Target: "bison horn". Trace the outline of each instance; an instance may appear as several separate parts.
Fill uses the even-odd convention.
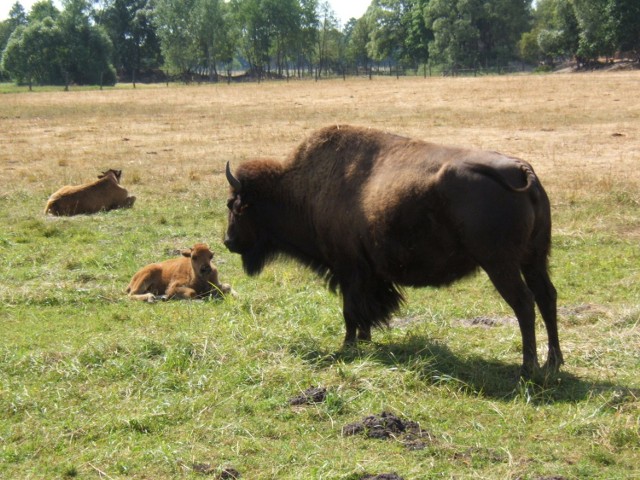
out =
[[[239,191],[241,190],[241,185],[240,181],[236,178],[235,178],[231,172],[230,166],[230,162],[227,162],[226,169],[226,177],[229,183],[234,190]]]

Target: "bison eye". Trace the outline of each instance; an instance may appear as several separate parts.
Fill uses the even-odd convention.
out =
[[[227,207],[230,211],[231,210],[233,209],[233,205],[235,200],[236,199],[232,198],[227,201]]]

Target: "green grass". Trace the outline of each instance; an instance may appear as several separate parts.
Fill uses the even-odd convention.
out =
[[[170,204],[67,219],[41,217],[41,195],[2,197],[0,311],[3,339],[0,349],[0,476],[6,478],[195,478],[233,466],[245,478],[357,479],[365,473],[396,472],[405,478],[637,478],[640,453],[638,418],[640,412],[638,267],[640,263],[638,242],[615,235],[616,223],[603,215],[614,201],[610,196],[558,206],[555,221],[568,229],[555,235],[552,272],[560,294],[561,336],[567,363],[558,377],[544,387],[517,381],[521,344],[516,324],[508,322],[490,328],[469,326],[463,321],[481,316],[512,317],[483,274],[443,290],[410,290],[395,329],[375,332],[375,343],[344,352],[340,348],[343,331],[339,299],[303,268],[286,261],[274,265],[256,280],[243,276],[238,258],[223,250],[220,240],[224,222],[224,197],[196,202],[189,217]],[[122,293],[131,275],[144,263],[169,256],[171,248],[190,245],[192,239],[208,239],[216,253],[222,280],[232,282],[240,297],[223,301],[144,304],[128,301]],[[417,422],[432,435],[424,450],[410,451],[399,442],[341,436],[342,426],[383,410]],[[326,403],[292,408],[287,400],[314,384],[330,389]],[[636,205],[622,203],[617,216],[638,222]],[[569,225],[589,217],[591,227],[576,234]],[[539,324],[541,345],[546,335]]]

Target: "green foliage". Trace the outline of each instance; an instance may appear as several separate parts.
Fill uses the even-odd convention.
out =
[[[160,45],[156,33],[156,29],[151,20],[153,10],[149,0],[110,0],[104,3],[104,7],[97,15],[97,22],[105,28],[113,44],[113,64],[120,75],[131,78],[135,82],[136,76],[141,73],[159,67],[161,63]]]
[[[194,70],[198,64],[197,39],[197,30],[192,28],[195,20],[193,14],[196,0],[158,0],[155,5],[153,20],[161,43],[162,53],[167,71],[171,73],[186,76]]]
[[[640,4],[634,0],[541,0],[536,3],[533,29],[524,34],[520,42],[521,52],[530,58],[536,55],[532,39],[537,36],[537,59],[551,64],[557,59],[577,56],[581,64],[591,64],[599,61],[600,57],[611,57],[615,52],[632,53],[640,50],[640,28],[635,20],[640,14]]]
[[[479,45],[480,33],[477,24],[480,15],[481,3],[476,0],[431,0],[425,11],[427,27],[433,31],[434,38],[429,44],[429,55],[432,63],[441,64],[451,68],[475,68],[479,60]]]
[[[18,83],[59,84],[115,84],[115,71],[110,63],[111,43],[102,28],[91,24],[85,10],[89,7],[84,0],[74,0],[66,3],[65,10],[58,16],[54,7],[46,2],[37,3],[28,24],[15,29],[4,50],[2,60],[3,70]]]

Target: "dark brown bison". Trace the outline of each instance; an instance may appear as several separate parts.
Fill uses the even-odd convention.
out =
[[[45,208],[44,213],[60,216],[70,216],[80,214],[90,214],[113,209],[132,207],[137,197],[128,195],[128,191],[120,185],[122,170],[109,169],[98,176],[98,180],[91,183],[71,186],[64,186],[49,197]]]
[[[555,289],[549,277],[547,261],[551,242],[550,202],[530,164],[498,153],[443,146],[354,126],[334,126],[314,132],[282,163],[271,160],[255,160],[242,163],[233,174],[227,163],[227,176],[231,189],[225,246],[231,251],[241,255],[244,269],[250,275],[258,274],[269,261],[280,255],[292,256],[328,279],[329,287],[341,291],[346,332],[345,343],[371,339],[371,327],[384,325],[403,300],[401,286],[439,286],[451,283],[482,268],[517,316],[523,341],[523,375],[528,375],[538,368],[536,348],[534,298],[541,312],[548,332],[548,368],[556,370],[563,361],[557,330]]]

